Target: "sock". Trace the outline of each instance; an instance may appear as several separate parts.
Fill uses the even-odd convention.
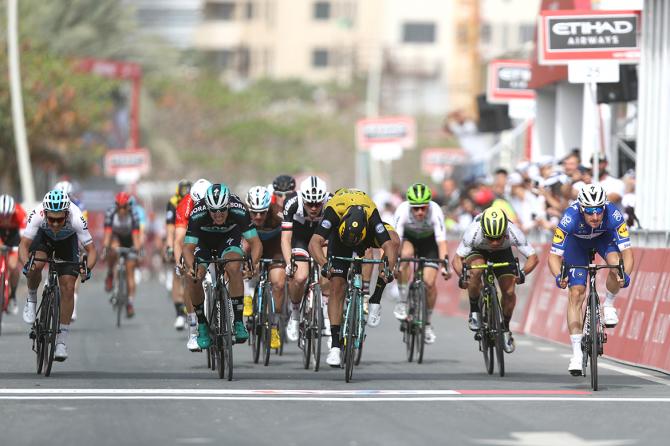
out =
[[[194,326],[197,325],[198,320],[195,312],[191,313],[188,313],[187,317],[187,321],[190,326]]]
[[[582,334],[574,334],[570,336],[571,341],[572,345],[573,353],[574,356],[581,355],[582,353],[581,346]]]
[[[291,303],[291,318],[294,319],[299,319],[300,305],[299,303]]]
[[[407,298],[407,284],[405,283],[403,284],[399,283],[398,285],[399,301],[404,302],[406,302]]]
[[[614,301],[616,297],[616,295],[607,290],[606,293],[605,304],[603,305],[608,306],[614,306]]]
[[[430,325],[431,320],[433,311],[434,310],[429,308],[427,311],[427,325]]]
[[[17,286],[12,286],[11,288],[10,299],[15,301],[16,299],[16,292]]]
[[[369,295],[370,281],[368,280],[364,280],[362,286],[362,290],[363,294],[368,295]]]
[[[174,304],[177,316],[183,315],[186,313],[185,304],[183,303],[176,303]]]
[[[33,290],[29,289],[28,292],[28,296],[27,301],[32,303],[36,303],[37,301],[37,289]]]
[[[369,300],[370,305],[371,304],[379,304],[385,287],[386,287],[386,283],[382,278],[378,278],[375,287],[375,289],[372,295]]]
[[[338,325],[331,325],[331,347],[334,348],[340,348],[340,326]]]
[[[194,306],[195,314],[196,315],[198,324],[205,324],[208,322],[207,321],[204,308],[204,303],[197,305]]]
[[[479,306],[478,302],[479,298],[478,296],[474,298],[470,297],[469,301],[470,303],[470,312],[479,312]]]
[[[231,301],[233,309],[234,316],[234,320],[235,322],[240,321],[242,321],[243,313],[243,296],[237,296],[235,297],[231,297]]]
[[[69,332],[69,324],[61,324],[60,327],[60,331],[57,335],[56,343],[61,343],[66,344]]]

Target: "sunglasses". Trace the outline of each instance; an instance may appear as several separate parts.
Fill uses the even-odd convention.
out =
[[[422,211],[427,211],[428,207],[429,206],[425,205],[423,206],[416,206],[410,207],[411,210],[415,212]]]
[[[265,211],[250,211],[250,214],[253,216],[259,216],[267,214],[267,210],[263,210]]]
[[[222,208],[224,209],[210,210],[208,211],[212,214],[223,214],[227,212],[228,210],[228,208]]]
[[[127,205],[117,205],[117,209],[122,210],[128,209],[129,206]]]
[[[493,242],[502,240],[504,238],[502,237],[492,237],[484,236],[485,239],[489,241],[493,241]]]
[[[308,207],[314,209],[322,206],[323,203],[322,202],[310,203],[305,202],[304,204]]]
[[[284,197],[288,196],[291,192],[289,191],[285,192],[275,191],[273,194],[280,197]]]
[[[599,206],[597,207],[582,207],[582,212],[589,215],[595,215],[593,214],[599,215],[603,213],[604,211],[604,207]]]
[[[55,223],[61,224],[65,221],[66,217],[53,217],[47,216],[47,218],[48,222],[52,224],[57,224]]]

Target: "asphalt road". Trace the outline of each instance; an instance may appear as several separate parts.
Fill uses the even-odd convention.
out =
[[[385,302],[382,326],[369,330],[362,363],[355,369],[353,383],[344,383],[344,370],[327,368],[322,357],[323,369],[317,372],[302,369],[301,354],[294,343],[287,345],[283,356],[272,355],[269,367],[252,364],[249,346],[235,346],[235,380],[220,380],[206,366],[205,354],[187,352],[185,333],[172,329],[174,311],[164,289],[154,281],[140,284],[136,317],[117,329],[114,316],[99,281],[82,286],[77,322],[71,328],[68,361],[54,364],[51,378],[36,375],[27,326],[16,316],[5,316],[0,344],[0,443],[8,445],[62,445],[187,444],[390,445],[412,443],[474,445],[668,445],[670,406],[670,376],[603,360],[600,369],[601,391],[591,393],[588,378],[572,378],[567,372],[569,348],[532,338],[517,335],[517,351],[506,357],[506,376],[487,375],[475,343],[463,320],[434,316],[437,342],[426,349],[425,364],[407,363],[398,325],[391,314],[393,302]]]

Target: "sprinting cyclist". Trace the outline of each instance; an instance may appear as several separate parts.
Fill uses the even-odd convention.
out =
[[[271,199],[273,210],[281,217],[283,217],[283,212],[287,201],[296,195],[296,181],[292,176],[283,174],[278,176],[273,180],[272,187],[272,201]]]
[[[591,250],[595,250],[610,265],[619,264],[619,259],[623,259],[625,272],[623,279],[619,278],[617,270],[610,268],[606,283],[606,298],[603,306],[604,324],[608,327],[615,327],[618,322],[618,317],[614,304],[615,297],[619,290],[630,285],[630,273],[634,266],[634,258],[626,222],[621,212],[612,204],[607,201],[605,191],[600,184],[584,185],[578,194],[578,199],[566,209],[554,233],[548,264],[551,271],[555,276],[557,286],[563,289],[569,286],[569,297],[567,315],[568,327],[573,350],[568,369],[573,376],[581,375],[582,365],[582,354],[581,345],[583,325],[582,310],[586,291],[587,271],[583,269],[570,269],[567,278],[560,277],[562,261],[569,265],[589,265]]]
[[[28,297],[23,313],[24,322],[31,325],[36,319],[37,293],[45,263],[36,261],[31,266],[27,263],[32,252],[38,258],[48,258],[53,252],[57,258],[67,261],[79,261],[79,245],[84,246],[87,256],[88,277],[83,276],[86,272],[73,265],[56,265],[59,277],[61,295],[60,308],[60,331],[57,335],[54,356],[55,361],[64,361],[68,358],[67,342],[74,303],[74,288],[77,277],[82,274],[82,279],[88,279],[97,260],[97,254],[93,240],[88,230],[87,223],[78,207],[70,202],[68,195],[59,190],[52,190],[45,195],[41,205],[31,212],[27,221],[27,225],[19,246],[19,257],[21,262],[25,264],[23,272],[27,276],[28,288]]]
[[[508,219],[504,211],[494,207],[489,207],[472,222],[465,232],[457,249],[453,264],[454,269],[460,276],[464,263],[470,265],[482,265],[489,261],[497,263],[510,262],[509,266],[495,269],[494,272],[499,284],[502,296],[502,308],[504,323],[504,351],[511,354],[515,349],[515,342],[509,327],[516,302],[515,286],[525,281],[525,276],[534,270],[539,261],[534,249],[527,241],[522,231]],[[481,278],[483,270],[471,270],[468,283],[466,283],[470,304],[469,328],[475,332],[481,328],[481,316],[479,312],[479,299],[482,283]],[[515,272],[513,246],[528,259],[520,270]]]
[[[277,214],[270,212],[271,204],[271,195],[265,186],[254,186],[248,192],[246,201],[251,218],[262,244],[262,259],[283,260],[281,245],[282,219]],[[286,277],[284,266],[280,264],[270,265],[269,278],[271,285],[275,311],[271,316],[271,337],[270,348],[275,349],[281,348],[281,339],[278,328],[284,296],[284,288]],[[245,315],[247,312],[247,303],[245,298]]]
[[[166,211],[166,222],[165,261],[170,265],[174,265],[175,258],[174,254],[175,238],[175,225],[178,205],[182,199],[189,195],[190,189],[192,185],[190,181],[183,179],[178,182],[175,194],[171,196],[167,204]],[[168,275],[172,277],[172,283],[171,287],[173,302],[175,307],[176,315],[174,326],[177,330],[183,330],[185,323],[185,319],[187,312],[184,301],[184,291],[181,278],[174,274],[174,266],[170,266]]]
[[[374,247],[381,248],[388,259],[389,270],[394,271],[398,255],[399,241],[396,235],[392,238],[387,227],[382,221],[376,206],[369,196],[361,191],[353,189],[339,189],[327,203],[323,218],[311,239],[309,245],[309,252],[322,268],[322,274],[330,279],[330,297],[328,305],[332,342],[326,361],[330,366],[340,367],[340,332],[347,275],[350,263],[333,260],[330,264],[331,270],[327,270],[328,258],[335,256],[348,257],[354,255],[363,255],[368,248]],[[381,317],[381,296],[386,285],[393,280],[393,274],[387,276],[385,271],[381,271],[374,291],[369,301],[368,325],[375,327],[379,325]],[[322,246],[328,241],[327,257],[323,252]]]
[[[7,311],[12,314],[18,314],[18,306],[16,302],[16,290],[19,281],[18,248],[20,242],[20,238],[26,226],[26,213],[22,206],[14,200],[12,196],[5,194],[0,195],[0,246],[6,246],[11,248],[8,258],[8,263],[6,267],[9,275],[10,293]],[[0,296],[0,311],[3,311],[2,304],[3,296]]]
[[[130,195],[126,192],[118,192],[115,198],[115,204],[106,212],[104,227],[103,251],[107,266],[107,274],[105,282],[105,290],[109,292],[113,289],[114,267],[118,259],[118,254],[113,248],[121,247],[134,249],[135,253],[128,254],[126,260],[126,270],[128,289],[128,302],[126,308],[126,317],[131,318],[135,315],[134,304],[136,291],[135,270],[139,253],[141,248],[139,224],[136,215],[131,208],[130,201]]]
[[[444,222],[444,215],[439,205],[432,200],[432,194],[429,187],[421,183],[415,183],[409,187],[406,194],[407,200],[400,204],[396,210],[394,226],[402,242],[401,249],[401,257],[406,258],[419,257],[444,259],[448,265],[448,252]],[[444,265],[439,266],[435,263],[427,263],[423,270],[423,276],[426,287],[426,296],[428,312],[428,318],[425,330],[425,343],[430,344],[434,343],[436,339],[433,328],[430,322],[437,296],[436,281],[437,271],[439,267],[444,278],[448,279],[450,274]],[[409,277],[410,263],[403,263],[400,267],[401,274],[399,280],[400,299],[394,310],[395,317],[400,320],[405,320],[407,316],[407,284]]]
[[[244,238],[250,246],[253,271],[258,271],[258,264],[262,251],[262,244],[252,223],[247,209],[237,196],[230,193],[226,185],[221,183],[210,186],[204,199],[197,202],[190,216],[182,254],[188,276],[194,280],[184,280],[193,303],[198,321],[198,344],[201,349],[210,347],[212,342],[209,332],[204,306],[204,292],[201,284],[206,274],[207,265],[200,263],[195,270],[196,262],[206,261],[212,258],[212,249],[220,257],[228,259],[240,259],[244,256],[240,241]],[[242,262],[232,262],[225,265],[225,269],[228,280],[228,289],[233,308],[235,343],[245,343],[249,336],[242,318],[243,308],[243,283]]]
[[[326,182],[316,176],[311,176],[302,181],[300,188],[300,193],[288,201],[285,206],[283,217],[281,241],[281,248],[286,266],[286,273],[289,278],[288,292],[292,305],[290,318],[286,330],[288,339],[292,341],[298,341],[299,310],[309,273],[309,266],[307,262],[295,262],[295,271],[291,270],[291,255],[305,257],[309,257],[308,249],[311,238],[322,219],[325,205],[329,198]],[[324,326],[330,323],[325,318]]]

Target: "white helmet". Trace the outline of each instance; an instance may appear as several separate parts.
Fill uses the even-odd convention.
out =
[[[597,184],[589,184],[582,187],[578,195],[578,201],[581,207],[601,207],[605,205],[606,201],[606,195],[605,191],[601,185]]]
[[[327,185],[323,180],[316,176],[310,176],[300,183],[300,192],[304,201],[308,203],[315,203],[323,201],[326,197],[327,193]]]
[[[250,188],[248,192],[246,202],[248,206],[250,211],[259,212],[266,211],[270,206],[271,196],[267,188],[263,186],[255,186]]]
[[[8,216],[14,213],[15,207],[15,200],[10,195],[4,194],[0,196],[0,215]]]
[[[72,183],[66,180],[56,183],[53,189],[60,190],[69,195],[72,193],[73,187]]]
[[[204,198],[208,189],[212,183],[205,179],[201,178],[196,181],[191,187],[190,192],[191,199],[196,202]]]

